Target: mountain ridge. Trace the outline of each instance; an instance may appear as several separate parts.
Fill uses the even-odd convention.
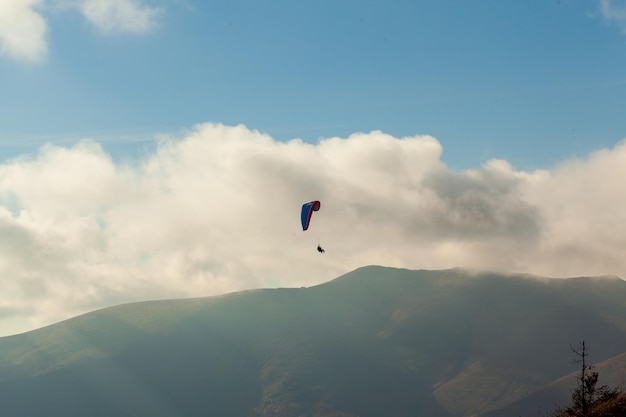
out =
[[[458,268],[435,271],[368,266],[352,271],[326,283],[306,288],[258,289],[212,297],[131,303],[96,311],[24,334],[0,338],[0,414],[11,415],[60,415],[249,416],[403,416],[458,417],[471,415],[497,417],[513,407],[536,414],[536,405],[523,402],[573,371],[569,346],[584,337],[591,344],[595,362],[626,363],[626,282],[612,277],[557,279],[524,275],[468,271]],[[40,401],[14,400],[28,397],[24,392],[39,393]]]

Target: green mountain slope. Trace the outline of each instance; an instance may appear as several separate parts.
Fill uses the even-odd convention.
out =
[[[584,338],[592,347],[592,360],[599,362],[626,352],[626,282],[615,278],[586,278],[559,280],[491,274],[472,274],[461,270],[415,271],[366,266],[328,283],[311,288],[259,290],[201,299],[146,302],[105,309],[25,334],[0,339],[0,415],[29,416],[291,416],[332,417],[419,416],[439,417],[481,415],[518,404],[573,371],[569,346]]]

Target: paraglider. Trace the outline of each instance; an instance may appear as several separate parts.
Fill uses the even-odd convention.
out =
[[[308,230],[313,212],[319,210],[321,206],[320,202],[316,200],[303,204],[301,211],[301,222],[303,231]],[[323,254],[326,251],[318,243],[317,250],[318,252]]]
[[[301,212],[301,220],[303,231],[306,231],[309,227],[310,222],[313,211],[318,211],[321,205],[319,201],[313,201],[303,204]]]

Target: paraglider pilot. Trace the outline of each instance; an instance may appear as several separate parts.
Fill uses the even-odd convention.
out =
[[[323,253],[326,251],[318,244],[317,248],[318,252]]]

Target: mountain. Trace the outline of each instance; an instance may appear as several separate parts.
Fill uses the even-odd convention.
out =
[[[584,339],[591,348],[591,362],[598,362],[598,371],[611,385],[624,384],[626,372],[626,282],[614,277],[550,279],[528,276],[470,272],[459,269],[436,271],[415,271],[372,266],[361,268],[322,285],[308,288],[251,290],[217,297],[137,303],[101,310],[25,334],[0,338],[0,416],[110,416],[375,417],[535,416],[569,400],[573,372],[577,372],[570,346]]]

